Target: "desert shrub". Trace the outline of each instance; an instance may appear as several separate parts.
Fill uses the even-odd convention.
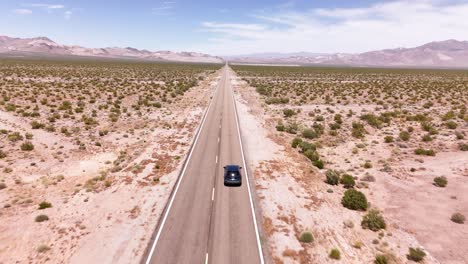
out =
[[[446,186],[448,182],[446,177],[442,176],[440,177],[435,177],[434,180],[434,185],[438,187],[446,187]]]
[[[304,232],[300,235],[299,240],[301,242],[305,243],[309,243],[313,242],[314,238],[311,232],[305,231],[307,232]]]
[[[312,162],[314,166],[320,169],[323,169],[324,167],[324,163],[323,161],[319,159],[320,160],[316,160]]]
[[[339,250],[335,248],[336,249],[332,249],[329,254],[329,257],[332,259],[339,260],[341,259],[341,255]]]
[[[407,131],[401,131],[399,135],[399,138],[404,141],[408,141],[410,138],[410,133]]]
[[[393,136],[385,136],[384,139],[385,143],[390,143],[394,142],[394,140]]]
[[[285,131],[285,127],[284,124],[280,123],[276,125],[276,130],[280,132],[281,132]]]
[[[464,139],[464,134],[459,132],[455,132],[456,139],[459,140]]]
[[[285,118],[291,117],[297,113],[293,110],[291,109],[283,109],[283,113],[284,117],[287,117]]]
[[[466,219],[464,215],[460,213],[454,213],[453,215],[452,213],[451,220],[454,222],[459,224],[463,224],[464,223]]]
[[[36,222],[41,222],[49,220],[49,217],[46,215],[40,214],[42,215],[38,215],[35,219]]]
[[[45,125],[37,121],[32,121],[31,124],[32,129],[41,129],[45,127]]]
[[[377,255],[374,262],[376,264],[387,264],[388,262],[387,257],[384,255]]]
[[[315,117],[315,121],[320,122],[324,121],[324,117],[320,115],[319,115]]]
[[[332,185],[338,185],[340,177],[338,172],[334,170],[327,170],[325,174],[326,176],[326,183]]]
[[[98,132],[100,134],[98,135],[102,137],[108,134],[108,130],[101,130]]]
[[[353,188],[355,184],[355,180],[354,179],[351,175],[345,174],[340,178],[340,183],[343,184],[345,188]]]
[[[335,123],[330,124],[329,126],[331,130],[336,130],[340,129],[341,127],[341,125],[340,124],[335,122]],[[333,131],[335,132],[337,131]]]
[[[455,122],[453,121],[449,121],[445,123],[445,126],[450,129],[456,129],[458,126],[459,125]]]
[[[33,138],[33,134],[29,133],[26,133],[25,136],[26,139],[31,140]]]
[[[266,96],[271,94],[271,87],[270,89],[262,86],[258,86],[256,89],[257,93],[261,94],[262,95],[266,95]]]
[[[334,119],[337,124],[341,124],[343,123],[342,116],[343,115],[337,114],[334,116]]]
[[[22,140],[23,140],[23,136],[18,132],[14,132],[12,133],[7,136],[8,140],[12,142],[16,142]]]
[[[7,156],[5,152],[2,150],[0,150],[0,159],[2,159],[6,157]]]
[[[38,253],[42,253],[47,251],[50,250],[50,249],[51,248],[46,245],[40,245],[37,249],[37,251]]]
[[[430,135],[434,135],[439,133],[438,132],[436,128],[430,123],[426,122],[422,122],[421,125],[422,129],[425,131],[429,132]]]
[[[265,98],[265,103],[268,104],[287,104],[289,102],[289,98],[279,97],[270,97],[266,99]]]
[[[459,150],[464,151],[468,151],[468,144],[462,143],[461,143],[458,145],[459,149]]]
[[[299,130],[299,125],[296,123],[289,123],[286,127],[285,125],[285,129],[284,131],[290,134],[297,134],[298,128]]]
[[[434,156],[435,156],[435,152],[434,151],[430,149],[425,149],[419,148],[417,149],[413,152],[417,155]]]
[[[319,160],[319,158],[320,158],[318,153],[315,150],[309,149],[305,151],[304,154],[309,160],[313,162]]]
[[[356,138],[363,138],[366,132],[362,123],[357,122],[353,122],[352,125],[352,136]]]
[[[294,138],[291,144],[291,147],[296,148],[302,141],[302,139],[298,137]]]
[[[426,254],[422,249],[418,248],[414,248],[410,247],[409,249],[409,253],[407,256],[408,259],[413,261],[418,262],[422,261],[426,255]]]
[[[38,209],[40,210],[48,208],[51,208],[52,206],[52,204],[48,202],[44,201],[40,203]]]
[[[423,142],[428,142],[433,140],[433,139],[430,134],[427,134],[423,136],[422,139]]]
[[[315,145],[305,141],[301,141],[298,145],[301,150],[301,152],[305,153],[307,150],[311,150],[315,151],[316,150],[316,146]]]
[[[375,232],[381,229],[385,229],[386,228],[386,224],[384,219],[381,215],[379,211],[375,209],[371,209],[364,217],[361,223],[362,228],[367,229],[369,229]]]
[[[441,117],[442,121],[446,121],[454,118],[455,116],[455,112],[451,111],[448,112]]]
[[[0,190],[5,189],[7,187],[5,183],[0,183]]]
[[[354,189],[348,189],[344,194],[342,198],[342,205],[347,208],[353,210],[366,210],[368,206],[368,203],[365,195],[361,192]]]
[[[361,120],[367,121],[367,123],[373,127],[378,128],[380,128],[382,124],[382,121],[376,116],[372,114],[365,114],[360,117]]]
[[[363,165],[364,168],[369,169],[373,167],[371,162],[370,161],[366,161]]]
[[[312,139],[317,137],[317,132],[316,134],[315,130],[308,128],[309,129],[304,129],[302,133],[302,135],[303,137],[308,139]]]
[[[34,146],[31,142],[27,141],[28,142],[24,142],[23,145],[22,143],[20,147],[22,151],[30,151],[34,150]]]
[[[61,105],[59,106],[58,110],[71,110],[72,108],[72,103],[69,101],[63,101]]]

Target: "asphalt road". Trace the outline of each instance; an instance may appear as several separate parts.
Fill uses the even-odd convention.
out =
[[[228,69],[226,65],[222,71],[222,76],[193,149],[189,155],[189,159],[174,192],[169,201],[168,208],[162,216],[155,238],[151,243],[146,263],[166,263],[170,264],[183,263],[254,263],[263,263],[258,235],[254,220],[245,167],[242,171],[242,187],[225,187],[223,183],[223,166],[230,164],[244,165],[235,107]]]

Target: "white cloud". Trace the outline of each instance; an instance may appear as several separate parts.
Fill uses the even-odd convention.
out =
[[[32,10],[28,9],[15,9],[14,8],[13,13],[21,15],[28,15],[33,13]]]
[[[69,10],[67,11],[65,11],[64,14],[64,18],[67,19],[71,19],[73,12]]]
[[[152,8],[152,13],[156,15],[168,15],[172,9],[174,9],[176,2],[174,1],[162,1],[158,7],[156,7]]]
[[[436,40],[455,39],[468,40],[468,20],[466,16],[468,12],[468,2],[436,0],[401,0],[389,2],[383,2],[357,8],[318,8],[301,11],[291,11],[259,12],[249,15],[258,21],[254,23],[241,23],[207,22],[202,23],[202,30],[210,32],[215,36],[210,39],[210,44],[199,47],[202,51],[222,55],[239,54],[257,52],[291,52],[300,51],[323,52],[361,52],[371,50],[404,46],[409,47]]]
[[[62,9],[66,7],[64,5],[56,4],[48,4],[40,3],[37,3],[33,4],[27,5],[33,7],[37,7],[46,9],[50,10],[57,9]]]

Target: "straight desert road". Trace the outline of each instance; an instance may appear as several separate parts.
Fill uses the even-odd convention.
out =
[[[223,183],[223,166],[230,164],[237,164],[244,167],[244,163],[235,107],[230,81],[228,65],[222,69],[221,79],[191,153],[174,192],[169,201],[168,208],[163,215],[157,230],[155,239],[151,242],[150,250],[145,263],[166,263],[170,264],[187,263],[264,263],[251,200],[250,187],[246,178],[246,170],[242,170],[242,187],[225,187]]]

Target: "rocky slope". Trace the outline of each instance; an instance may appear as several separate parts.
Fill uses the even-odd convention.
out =
[[[347,54],[343,53],[310,55],[300,56],[296,55],[286,56],[265,56],[231,57],[230,62],[247,63],[261,63],[284,64],[320,64],[343,65],[370,66],[390,66],[433,67],[468,67],[468,41],[446,40],[447,41],[433,42],[420,46],[412,48],[402,48],[373,51],[357,54]]]
[[[114,58],[126,58],[147,60],[193,62],[218,63],[222,63],[224,59],[204,54],[192,52],[183,52],[161,51],[152,52],[147,50],[139,50],[131,47],[121,48],[117,47],[99,48],[89,48],[78,46],[69,46],[59,44],[45,37],[29,38],[13,38],[5,36],[0,36],[0,54],[23,55],[59,56],[82,56],[91,57]]]

